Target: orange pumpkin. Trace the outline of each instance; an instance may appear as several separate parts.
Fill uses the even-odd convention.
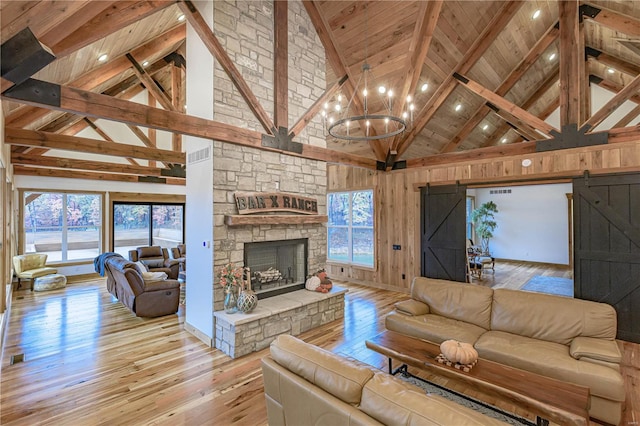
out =
[[[446,340],[440,346],[441,352],[448,360],[454,363],[466,364],[470,364],[476,361],[478,357],[478,353],[472,345],[468,343],[460,342],[453,340]]]

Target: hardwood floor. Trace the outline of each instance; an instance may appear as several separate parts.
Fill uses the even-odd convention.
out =
[[[257,425],[267,424],[260,359],[268,353],[268,349],[234,360],[217,350],[209,348],[184,330],[182,314],[153,319],[136,318],[106,292],[104,280],[70,284],[64,289],[41,293],[22,290],[14,293],[3,349],[0,384],[0,425],[193,425],[224,424]],[[360,360],[386,370],[386,359],[365,347],[364,340],[384,330],[384,317],[397,301],[407,299],[405,294],[346,284],[350,291],[346,297],[344,319],[300,335],[305,341]],[[621,425],[635,424],[640,418],[640,345],[621,342],[624,352],[623,372],[627,388],[627,407]],[[492,401],[503,408],[533,418],[531,414],[523,412],[508,401]],[[526,282],[527,273],[522,266],[513,266],[513,275],[519,275]],[[25,354],[25,361],[10,365],[11,355]],[[429,378],[461,391],[463,386],[448,381]],[[495,273],[505,272],[508,265],[503,264]]]

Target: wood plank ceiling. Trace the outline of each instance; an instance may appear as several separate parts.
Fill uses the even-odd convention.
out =
[[[560,60],[571,56],[561,51],[560,22],[572,25],[561,13],[557,0],[509,1],[432,1],[303,1],[327,54],[327,94],[306,115],[318,114],[324,101],[332,108],[339,94],[346,100],[353,96],[365,59],[371,66],[377,82],[395,90],[394,111],[397,115],[414,105],[411,124],[404,134],[382,141],[348,142],[327,137],[327,150],[307,146],[301,155],[373,168],[393,156],[394,160],[407,160],[407,166],[418,166],[443,154],[551,138],[553,127],[544,122],[562,103]],[[125,1],[0,1],[2,44],[27,26],[57,58],[32,78],[72,88],[127,100],[148,88],[149,105],[181,115],[185,97],[183,48],[187,24],[178,18],[185,13],[192,24],[199,18],[183,3],[169,0]],[[170,163],[184,163],[184,155],[171,157],[169,151],[182,151],[180,135],[190,132],[176,125],[170,148],[158,148],[152,123],[129,121],[131,140],[112,140],[107,126],[97,125],[95,119],[128,120],[93,111],[49,108],[3,96],[2,104],[7,142],[11,143],[15,173],[100,179],[135,180],[137,176],[160,176]],[[640,71],[640,1],[594,1],[580,4],[581,20],[574,56],[580,59],[576,69],[585,69],[583,78],[571,76],[613,93],[623,92],[618,99],[640,105],[640,93],[634,88]],[[206,137],[259,147],[259,133],[245,131],[242,138],[229,136],[229,125],[212,126]],[[631,126],[637,136],[639,106],[618,120],[613,127]],[[589,97],[582,94],[580,124],[588,120]],[[74,136],[85,128],[92,128],[99,143]],[[370,97],[369,113],[382,112],[382,103]],[[265,114],[248,93],[255,114]],[[265,134],[275,120],[264,115]],[[362,96],[357,92],[353,106],[362,109]],[[215,44],[215,33],[199,34]],[[242,66],[235,64],[240,73],[234,77],[242,84]],[[168,178],[166,183],[184,183],[182,178]],[[105,63],[96,60],[101,53],[109,56]],[[288,131],[298,134],[302,121]],[[2,79],[3,92],[13,85]],[[565,10],[575,2],[564,2]],[[606,117],[610,111],[598,112]]]

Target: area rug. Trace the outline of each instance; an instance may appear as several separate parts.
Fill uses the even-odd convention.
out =
[[[574,297],[574,284],[572,279],[548,276],[533,276],[521,289],[521,290],[533,292],[537,292],[551,294],[568,297]]]
[[[485,415],[499,420],[508,424],[520,426],[524,425],[529,426],[535,426],[535,423],[514,414],[506,412],[495,407],[475,399],[445,388],[410,374],[401,373],[396,375],[400,379],[415,385],[424,390],[428,394],[438,395],[450,400],[458,404],[472,409]]]

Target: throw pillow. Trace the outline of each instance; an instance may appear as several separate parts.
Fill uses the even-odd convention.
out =
[[[134,262],[134,266],[141,275],[142,275],[147,272],[148,272],[148,270],[145,264],[140,261],[136,261],[138,262]]]
[[[166,280],[168,277],[166,273],[164,272],[144,272],[142,275],[144,281],[151,281]]]

